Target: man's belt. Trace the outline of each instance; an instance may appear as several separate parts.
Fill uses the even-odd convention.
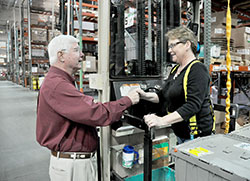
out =
[[[95,152],[89,153],[76,152],[68,153],[63,152],[51,151],[51,154],[56,157],[70,159],[86,159],[90,158],[94,156]]]

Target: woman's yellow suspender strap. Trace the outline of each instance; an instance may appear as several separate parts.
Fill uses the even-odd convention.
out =
[[[185,98],[185,101],[187,101],[187,88],[188,76],[191,68],[193,64],[198,62],[200,61],[196,60],[192,62],[188,67],[185,73],[183,81],[183,86]],[[196,115],[195,115],[191,117],[189,121],[189,125],[191,130],[191,139],[193,139],[193,135],[197,135],[198,133],[198,128],[196,119]]]

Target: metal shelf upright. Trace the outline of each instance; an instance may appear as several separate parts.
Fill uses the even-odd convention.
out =
[[[20,78],[21,78],[22,82],[21,82],[24,87],[27,87],[27,83],[26,70],[25,53],[24,44],[24,9],[23,5],[24,1],[20,2],[19,6],[20,20],[20,48],[21,62],[21,66],[22,74]]]

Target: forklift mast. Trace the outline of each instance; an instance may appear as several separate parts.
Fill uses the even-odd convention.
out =
[[[140,88],[147,92],[156,92],[160,90],[163,82],[162,75],[163,68],[167,63],[171,61],[169,56],[167,43],[165,35],[167,31],[180,25],[180,0],[163,0],[159,1],[143,0],[120,0],[118,1],[111,1],[110,12],[110,45],[109,49],[110,67],[110,99],[111,101],[119,99],[126,94],[128,89]],[[118,129],[129,125],[144,131],[143,137],[138,138],[135,134],[128,137],[135,137],[141,143],[143,142],[144,161],[143,164],[144,181],[150,181],[152,178],[152,141],[155,137],[154,129],[149,129],[143,119],[144,115],[151,113],[160,114],[160,108],[159,104],[155,104],[148,101],[141,100],[138,104],[132,106],[125,111],[122,119],[111,126],[112,131],[118,131]],[[132,174],[130,170],[122,168],[118,169],[119,165],[114,160],[116,154],[113,150],[111,156],[114,159],[111,162],[112,180],[123,180],[124,175],[132,175],[140,170],[140,168],[134,169],[134,173]],[[111,147],[118,147],[117,143],[122,143],[122,138],[118,138],[112,135]],[[128,140],[125,144],[136,144],[132,140]]]
[[[111,1],[110,20],[111,41],[110,46],[110,79],[122,79],[132,77],[161,77],[162,70],[162,66],[166,64],[167,61],[170,61],[170,57],[167,52],[167,42],[165,36],[168,30],[180,26],[180,1],[178,0],[147,1],[143,0],[123,0],[115,2]]]

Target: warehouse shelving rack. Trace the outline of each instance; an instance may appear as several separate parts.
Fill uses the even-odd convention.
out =
[[[98,56],[97,53],[97,48],[98,38],[96,37],[97,31],[96,29],[92,30],[85,30],[86,34],[84,33],[83,32],[83,22],[92,23],[97,23],[98,21],[98,14],[97,16],[98,9],[97,0],[91,0],[91,1],[87,3],[81,2],[83,1],[70,0],[66,1],[62,0],[60,0],[60,19],[61,33],[65,34],[72,35],[79,38],[80,42],[80,46],[82,49],[83,53],[87,56]],[[83,64],[81,69],[78,74],[77,72],[75,75],[77,84],[79,85],[79,89],[83,92],[83,88],[84,86],[85,93],[88,94],[96,94],[95,90],[89,89],[89,82],[88,77],[89,73],[94,73],[92,72],[83,72]],[[75,22],[78,22],[78,26],[76,29]],[[67,18],[66,16],[67,13]]]
[[[41,72],[39,71],[33,72],[31,68],[35,65],[48,65],[45,67],[49,67],[49,61],[46,55],[48,41],[48,37],[47,33],[49,29],[54,29],[54,22],[52,22],[52,27],[46,25],[31,24],[31,13],[39,14],[44,12],[38,9],[34,9],[31,7],[32,1],[28,0],[27,3],[27,17],[24,16],[24,1],[19,1],[19,12],[20,18],[18,21],[16,18],[16,10],[17,6],[15,4],[13,14],[14,18],[14,22],[12,26],[8,23],[8,52],[9,60],[8,64],[10,73],[10,80],[18,84],[22,84],[25,87],[30,87],[30,89],[34,90],[39,88],[38,85],[34,89],[32,80],[33,76],[37,80],[39,76],[44,76],[45,72]],[[36,42],[32,41],[32,29],[37,28],[42,29],[46,31],[46,41],[40,42]],[[32,49],[34,45],[44,46],[44,56],[40,57],[36,57],[32,56]],[[57,13],[51,13],[51,11],[46,11],[45,16],[57,16]],[[28,41],[28,45],[24,43]],[[25,41],[25,39],[26,38],[29,40]]]
[[[241,91],[242,91],[248,100],[250,101],[250,98],[246,91],[242,88],[241,82],[237,81],[237,80],[241,79],[240,80],[244,79],[245,84],[250,84],[250,66],[231,66],[231,82],[232,86],[230,99],[232,104],[234,101],[234,91],[236,87]],[[213,79],[214,79],[214,83],[212,84],[217,84],[218,88],[218,104],[222,104],[221,100],[227,98],[223,95],[222,94],[222,88],[225,88],[225,84],[223,87],[222,82],[223,78],[225,79],[227,70],[226,65],[210,65],[210,73]]]

